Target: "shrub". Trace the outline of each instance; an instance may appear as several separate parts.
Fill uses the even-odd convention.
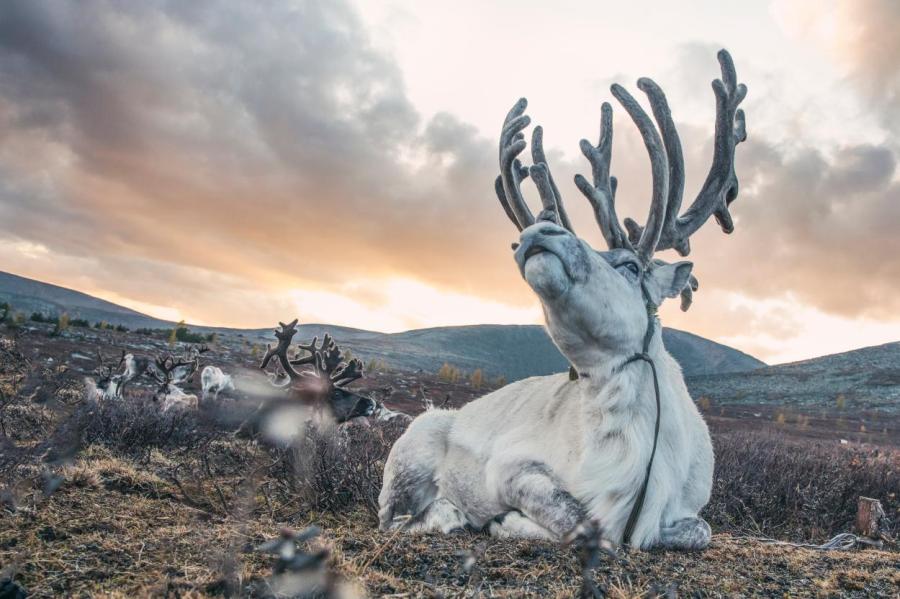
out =
[[[476,389],[480,389],[484,381],[484,376],[482,370],[479,368],[471,373],[469,380],[472,386]]]
[[[857,498],[861,495],[881,499],[894,527],[894,534],[900,530],[900,499],[897,492],[900,487],[900,472],[897,465],[897,454],[891,451],[838,445],[833,442],[789,440],[775,433],[724,433],[714,437],[716,461],[712,498],[703,513],[715,528],[803,540],[824,540],[838,533],[852,530],[857,508]]]
[[[376,358],[371,358],[366,364],[365,369],[367,373],[384,372],[389,372],[389,368],[385,360]]]
[[[452,383],[457,383],[461,375],[460,369],[445,362],[440,369],[438,373],[439,379],[445,382]]]
[[[69,326],[76,328],[90,328],[90,323],[88,320],[81,318],[76,318],[69,321]]]
[[[69,317],[67,313],[63,312],[59,317],[55,319],[55,325],[54,329],[51,334],[51,336],[58,336],[69,328]]]
[[[305,509],[337,512],[358,506],[364,507],[375,517],[378,511],[378,497],[381,487],[384,464],[393,444],[402,433],[406,423],[374,423],[372,427],[354,426],[340,428],[332,427],[326,430],[311,428],[306,435],[288,449],[272,449],[278,458],[270,473],[278,483],[278,491],[284,501],[299,502]]]
[[[38,312],[33,312],[29,318],[32,322],[43,323],[52,322],[52,319],[50,317],[46,316],[42,313]]]
[[[168,340],[169,345],[173,347],[176,342],[196,343],[211,342],[215,341],[215,333],[211,333],[206,335],[199,333],[191,332],[182,319],[169,333]]]

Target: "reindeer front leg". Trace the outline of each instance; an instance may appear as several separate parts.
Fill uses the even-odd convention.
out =
[[[499,502],[510,510],[492,523],[491,532],[496,536],[517,536],[532,537],[551,536],[558,540],[564,538],[587,518],[587,512],[576,498],[564,489],[549,467],[541,461],[530,459],[510,460],[498,460],[488,466],[489,480],[493,479]],[[549,535],[539,534],[542,529]]]

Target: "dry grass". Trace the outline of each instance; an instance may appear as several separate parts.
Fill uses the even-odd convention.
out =
[[[574,552],[549,543],[492,539],[480,534],[406,536],[378,532],[374,511],[384,460],[400,430],[391,426],[349,429],[338,436],[312,435],[291,449],[269,447],[233,418],[207,411],[164,414],[138,392],[125,400],[93,406],[81,402],[76,380],[63,370],[0,360],[0,415],[11,434],[0,437],[0,578],[11,577],[33,596],[148,597],[267,596],[273,571],[273,559],[251,550],[286,526],[301,530],[314,522],[323,528],[323,535],[312,543],[329,547],[332,571],[370,596],[419,597],[572,597],[580,591],[581,569]],[[740,531],[818,541],[847,528],[848,511],[860,490],[882,498],[892,516],[898,513],[896,455],[791,444],[774,437],[717,437],[719,462],[714,496],[707,513],[717,533],[709,550],[698,554],[667,552],[631,553],[603,559],[594,576],[608,597],[695,596],[900,596],[900,551],[822,552],[765,544],[736,536]],[[477,555],[472,569],[464,568],[466,556]]]
[[[34,598],[83,595],[114,597],[171,596],[194,597],[221,596],[228,588],[248,593],[272,572],[269,559],[247,550],[274,536],[284,523],[299,529],[314,521],[325,529],[319,542],[331,547],[334,568],[347,580],[357,581],[372,596],[473,596],[476,592],[493,597],[571,597],[579,590],[580,572],[575,554],[550,543],[498,540],[471,533],[455,535],[399,535],[378,532],[372,514],[359,508],[343,514],[306,512],[287,519],[270,517],[261,494],[252,499],[257,509],[221,514],[189,506],[176,486],[155,473],[171,466],[159,455],[143,465],[115,455],[106,449],[92,445],[65,471],[67,482],[47,499],[35,488],[21,501],[19,511],[5,514],[0,523],[0,563],[15,570],[15,577]],[[595,574],[611,597],[648,597],[674,590],[680,596],[696,592],[710,596],[896,596],[900,591],[900,553],[881,551],[825,553],[746,541],[726,534],[717,534],[711,547],[702,554],[667,552],[634,553],[603,561]],[[464,572],[461,555],[484,543],[484,552],[471,572]]]

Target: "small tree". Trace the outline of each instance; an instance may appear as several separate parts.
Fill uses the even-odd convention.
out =
[[[386,362],[382,359],[373,358],[366,363],[366,371],[370,373],[381,372],[386,372],[389,370]]]
[[[438,374],[439,379],[445,382],[454,383],[458,381],[460,376],[460,372],[459,369],[445,362],[439,371]]]
[[[502,376],[498,376],[495,380],[495,385],[498,387],[502,387],[506,385],[507,381],[506,377],[501,375]]]
[[[170,347],[174,347],[174,346],[178,340],[179,335],[179,331],[182,329],[186,330],[185,321],[181,319],[176,325],[170,332],[168,339],[168,343]]]
[[[63,312],[56,320],[54,329],[50,336],[59,336],[63,332],[69,328],[69,317],[67,313]]]
[[[481,368],[478,368],[472,372],[469,379],[472,386],[476,389],[480,389],[484,381],[484,377],[483,372]]]
[[[836,397],[836,405],[838,410],[844,410],[846,406],[846,396],[842,393]]]
[[[0,323],[6,322],[9,318],[10,319],[12,308],[9,303],[5,302],[0,303]]]

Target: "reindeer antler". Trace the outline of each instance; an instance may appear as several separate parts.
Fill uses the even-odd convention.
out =
[[[288,352],[293,337],[296,333],[296,327],[299,319],[295,319],[287,324],[279,321],[280,329],[275,329],[274,333],[278,343],[273,347],[268,343],[267,350],[260,365],[260,369],[265,369],[273,357],[277,357],[283,370],[291,380],[296,380],[302,375],[292,367],[291,362],[288,357]],[[298,364],[306,362],[297,361]]]
[[[724,233],[729,234],[733,232],[734,226],[728,207],[736,199],[739,187],[734,167],[735,149],[737,144],[746,140],[745,113],[738,107],[746,96],[747,90],[745,84],[738,84],[734,63],[729,53],[723,49],[717,54],[723,78],[712,81],[712,87],[716,97],[716,116],[713,160],[705,182],[691,206],[682,216],[678,216],[683,191],[684,169],[680,143],[665,96],[660,88],[650,79],[641,79],[637,85],[648,94],[655,117],[666,140],[666,146],[671,172],[675,173],[677,186],[671,190],[657,250],[673,248],[682,256],[687,256],[690,251],[689,239],[713,214]],[[630,219],[626,219],[625,225],[632,240],[642,232],[642,228]]]
[[[343,386],[363,376],[363,366],[361,360],[354,358],[345,363],[343,352],[329,334],[324,335],[321,345],[317,345],[318,337],[314,337],[311,343],[307,344],[298,343],[297,346],[310,354],[296,358],[289,358],[288,353],[293,338],[296,333],[297,319],[287,324],[280,322],[280,330],[274,331],[278,343],[273,347],[269,345],[259,368],[265,369],[273,357],[277,358],[283,370],[292,381],[304,376],[304,372],[298,371],[294,366],[312,364],[314,374],[336,386]]]
[[[108,380],[113,376],[113,372],[118,368],[106,364],[102,352],[97,348],[96,353],[98,362],[98,366],[94,369],[93,373],[97,376],[99,380],[104,381]]]
[[[190,366],[194,365],[194,360],[177,360],[169,353],[167,352],[155,358],[155,371],[153,375],[161,385],[165,385],[172,381],[172,373],[178,368],[184,366]]]
[[[724,233],[732,233],[734,226],[728,207],[738,194],[738,182],[734,168],[735,146],[746,139],[745,115],[738,107],[746,96],[747,87],[739,83],[731,56],[724,48],[717,54],[723,77],[712,82],[716,100],[715,150],[712,164],[705,182],[693,203],[683,215],[678,215],[681,206],[685,177],[682,148],[665,94],[652,79],[640,78],[638,87],[649,99],[656,125],[630,93],[616,83],[611,88],[611,93],[624,108],[638,128],[650,158],[652,178],[652,197],[645,227],[626,217],[623,230],[615,211],[616,178],[610,175],[612,139],[612,107],[607,103],[602,104],[600,137],[597,147],[586,140],[580,142],[581,150],[592,166],[593,184],[579,174],[575,178],[576,185],[590,202],[602,234],[610,249],[622,248],[634,251],[645,265],[662,262],[652,260],[656,251],[674,248],[682,257],[690,253],[689,239],[713,214]],[[532,139],[533,167],[524,167],[517,158],[526,146],[523,132],[531,120],[524,112],[528,102],[523,98],[516,103],[505,118],[500,138],[500,174],[495,183],[495,190],[506,213],[520,231],[535,222],[521,192],[520,182],[529,175],[533,179],[541,197],[543,209],[537,220],[552,220],[572,231],[571,224],[563,209],[560,195],[547,166],[542,145],[542,129],[536,126]],[[697,279],[692,277],[682,292],[682,309],[687,309],[698,286]]]
[[[528,102],[525,98],[521,98],[508,113],[501,132],[499,157],[501,174],[495,181],[495,190],[502,206],[510,218],[520,231],[534,223],[535,220],[522,195],[520,186],[522,181],[530,175],[539,191],[543,208],[537,220],[550,220],[559,224],[574,232],[567,214],[562,204],[561,196],[549,170],[542,144],[543,132],[542,127],[536,127],[532,134],[532,160],[534,164],[529,168],[523,166],[517,157],[525,148],[526,144],[522,130],[530,124],[530,117],[523,115]]]

